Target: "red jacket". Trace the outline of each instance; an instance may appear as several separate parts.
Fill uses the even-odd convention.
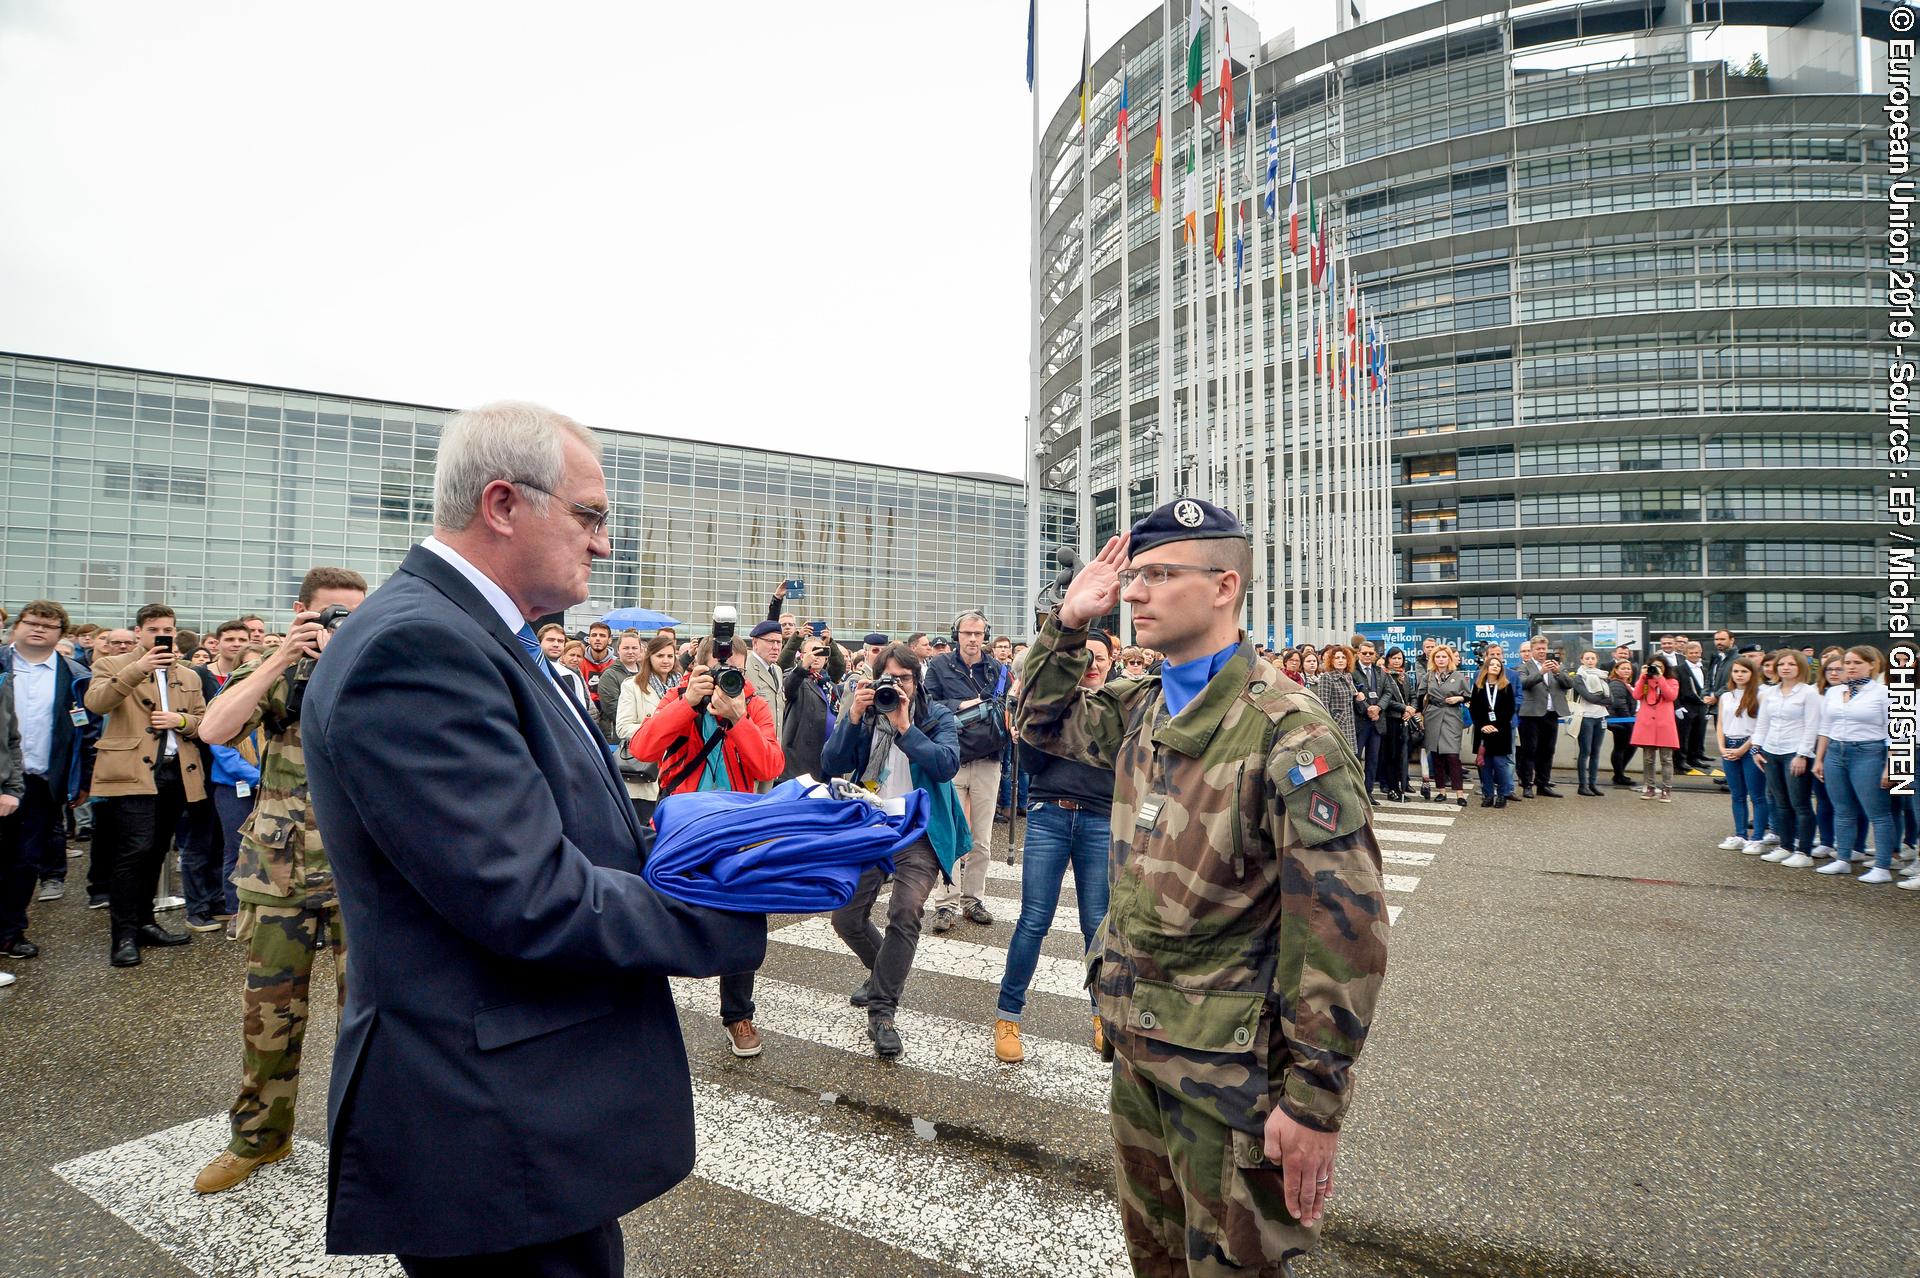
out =
[[[1678,679],[1653,676],[1650,671],[1644,671],[1634,692],[1640,703],[1630,743],[1637,747],[1654,747],[1679,748],[1679,739],[1674,706],[1679,693]]]
[[[770,708],[749,680],[744,689],[746,717],[726,729],[719,746],[734,792],[748,792],[759,782],[777,779],[784,767],[784,757],[775,733]],[[637,728],[627,747],[636,760],[658,762],[661,785],[675,776],[702,745],[697,712],[682,699],[687,685],[685,680],[667,693],[656,710]],[[697,790],[703,769],[694,769],[671,791],[662,790],[660,797]]]
[[[617,654],[610,649],[606,661],[596,662],[592,659],[590,650],[582,656],[579,672],[587,688],[590,700],[597,705],[599,698],[598,688],[600,676],[617,661]]]

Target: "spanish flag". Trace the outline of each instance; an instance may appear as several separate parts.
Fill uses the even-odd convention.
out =
[[[1200,195],[1199,180],[1195,165],[1194,147],[1190,138],[1187,157],[1184,187],[1184,244],[1195,244],[1199,242]]]
[[[1156,126],[1151,175],[1151,188],[1154,210],[1158,213],[1163,207],[1163,162],[1164,156],[1162,123],[1157,122]]]
[[[1226,214],[1224,200],[1224,182],[1223,175],[1216,175],[1216,213],[1214,239],[1214,254],[1217,261],[1224,262],[1226,251]]]

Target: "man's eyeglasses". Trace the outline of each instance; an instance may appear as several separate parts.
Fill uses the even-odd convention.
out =
[[[524,479],[512,479],[511,483],[546,495],[565,506],[591,537],[605,532],[611,517],[610,509],[593,507],[568,501],[552,491]]]
[[[1123,570],[1116,575],[1122,589],[1130,587],[1135,581],[1141,581],[1149,587],[1163,586],[1175,574],[1183,572],[1199,572],[1211,574],[1220,574],[1230,570],[1225,568],[1180,564],[1151,564],[1141,568]]]

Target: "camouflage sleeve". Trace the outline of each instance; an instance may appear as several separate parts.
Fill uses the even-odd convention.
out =
[[[1320,1130],[1338,1131],[1350,1098],[1352,1065],[1366,1042],[1386,964],[1388,918],[1381,877],[1381,860],[1359,762],[1318,708],[1298,711],[1283,719],[1268,760],[1269,808],[1282,858],[1283,915],[1274,993],[1286,1050],[1272,1053],[1270,1082],[1275,1102],[1297,1121]]]
[[[224,745],[234,746],[258,730],[270,715],[277,724],[284,719],[287,706],[288,680],[282,675],[256,702],[245,722]],[[259,669],[258,661],[241,666],[229,679],[227,687],[236,688]]]
[[[1091,662],[1085,650],[1088,630],[1064,630],[1055,619],[1048,618],[1026,655],[1021,670],[1023,688],[1014,723],[1020,739],[1048,753],[1106,768],[1113,767],[1125,735],[1128,698],[1145,694],[1146,685],[1129,680],[1090,691],[1079,686]]]

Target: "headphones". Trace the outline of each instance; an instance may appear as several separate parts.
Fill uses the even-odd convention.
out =
[[[950,632],[950,639],[955,649],[959,646],[959,628],[962,621],[970,617],[978,617],[986,629],[982,641],[983,646],[990,644],[993,638],[991,626],[983,611],[976,609],[968,609],[957,615],[954,619]]]

